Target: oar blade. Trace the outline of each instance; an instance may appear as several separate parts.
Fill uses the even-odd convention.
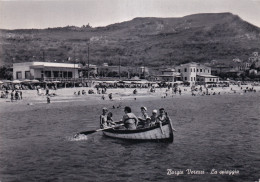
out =
[[[88,135],[94,133],[98,131],[95,130],[91,130],[89,131],[85,131],[78,133],[81,134]]]

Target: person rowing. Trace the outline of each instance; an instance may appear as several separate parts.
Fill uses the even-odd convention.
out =
[[[123,122],[126,129],[129,130],[135,130],[137,127],[138,119],[135,115],[134,113],[133,115],[131,108],[127,106],[124,109],[125,115],[123,117],[122,122]]]

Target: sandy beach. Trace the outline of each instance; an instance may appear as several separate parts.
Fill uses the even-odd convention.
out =
[[[106,104],[107,102],[112,104],[113,102],[118,101],[122,102],[132,100],[139,100],[137,101],[156,99],[167,99],[187,97],[199,97],[204,96],[209,97],[213,97],[216,95],[242,95],[252,93],[260,92],[260,86],[244,85],[239,86],[237,85],[231,85],[228,87],[218,87],[208,88],[208,92],[204,87],[202,87],[202,91],[200,91],[200,86],[196,86],[197,90],[192,92],[190,87],[186,87],[182,86],[178,87],[181,91],[181,95],[178,91],[175,95],[172,89],[162,88],[156,88],[154,92],[150,92],[150,88],[136,88],[138,94],[133,94],[134,88],[108,88],[106,94],[98,94],[95,88],[89,87],[85,87],[63,88],[55,90],[50,90],[50,94],[54,95],[48,98],[52,99],[50,104],[60,103],[85,102],[89,104]],[[47,103],[47,97],[45,94],[45,90],[41,90],[39,95],[36,90],[22,90],[23,94],[23,99],[12,102],[11,103],[10,96],[6,99],[1,98],[0,103],[1,111],[8,110],[9,106],[19,105],[21,106],[26,105],[30,105],[43,104]],[[90,89],[94,90],[95,94],[88,94],[88,92]],[[81,94],[82,90],[85,90],[87,94],[85,95]],[[108,94],[112,93],[112,100],[109,99]],[[249,92],[248,89],[252,89],[254,91]],[[105,96],[103,101],[102,96]],[[209,95],[206,95],[207,91]],[[77,93],[80,92],[80,95]]]

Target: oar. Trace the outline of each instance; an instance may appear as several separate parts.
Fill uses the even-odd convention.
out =
[[[75,135],[74,136],[75,139],[78,135],[82,134],[87,135],[97,132],[106,130],[116,128],[120,126],[123,126],[125,124],[120,124],[118,125],[113,127],[109,127],[107,128],[94,130],[84,131],[80,132]]]

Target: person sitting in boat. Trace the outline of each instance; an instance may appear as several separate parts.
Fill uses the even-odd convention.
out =
[[[159,124],[160,127],[163,134],[164,134],[164,132],[162,126],[163,123],[168,121],[169,119],[167,116],[167,114],[164,109],[165,108],[160,108],[159,111],[159,116],[158,114],[156,124]]]
[[[110,127],[116,126],[115,125],[115,124],[112,117],[113,117],[113,116],[112,112],[108,112],[107,115],[107,122]]]
[[[149,118],[151,118],[150,122],[150,126],[155,126],[157,122],[157,110],[153,110],[152,112],[152,116]]]
[[[140,117],[138,118],[139,122],[138,124],[142,126],[143,127],[148,127],[149,125],[150,118],[147,113],[146,110],[147,112],[147,108],[143,106],[141,108],[142,117]]]
[[[122,120],[126,129],[129,130],[135,130],[137,127],[138,118],[133,114],[131,108],[127,106],[124,109],[125,115],[124,115]]]
[[[159,115],[157,117],[157,123],[163,123],[168,121],[168,118],[167,113],[166,113],[164,108],[160,108],[159,111]]]
[[[104,129],[103,128],[111,127],[114,123],[113,122],[112,115],[111,111],[109,114],[108,111],[108,110],[105,106],[102,110],[103,113],[100,115],[100,128]]]

